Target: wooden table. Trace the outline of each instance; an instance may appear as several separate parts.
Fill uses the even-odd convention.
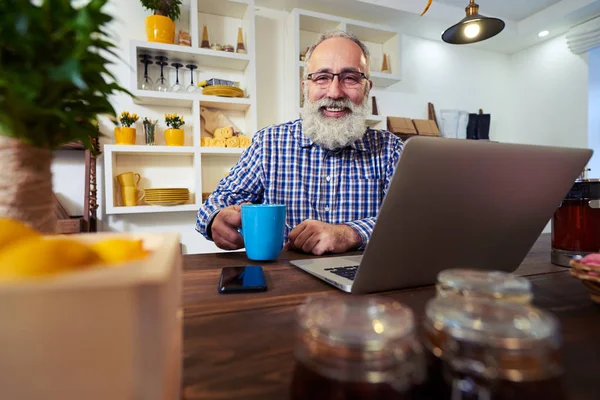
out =
[[[279,259],[271,263],[263,263],[269,291],[261,293],[221,295],[216,291],[221,267],[251,264],[243,252],[196,255],[185,255],[184,260],[184,363],[182,399],[287,399],[294,362],[293,354],[295,310],[310,294],[338,294],[342,292],[292,266],[287,260],[310,257],[305,255],[283,251]],[[550,236],[544,233],[538,240],[516,273],[529,278],[533,284],[534,304],[555,314],[562,324],[566,368],[567,372],[565,380],[570,400],[600,399],[600,307],[591,301],[583,285],[569,274],[568,269],[550,264]],[[422,317],[426,301],[435,296],[435,289],[431,286],[383,293],[379,295],[389,296],[411,307],[417,316]]]

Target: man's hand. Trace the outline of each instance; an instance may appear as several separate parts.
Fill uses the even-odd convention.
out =
[[[314,220],[305,220],[294,228],[289,234],[287,248],[317,255],[321,255],[327,252],[340,253],[353,249],[358,248],[362,242],[360,235],[350,226],[341,224],[337,225]]]
[[[236,250],[244,247],[243,239],[241,235],[238,231],[238,228],[241,227],[241,207],[238,205],[223,208],[214,218],[211,228],[212,238],[215,244],[220,248],[226,250]]]

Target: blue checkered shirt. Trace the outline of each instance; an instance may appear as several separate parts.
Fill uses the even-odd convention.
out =
[[[365,247],[372,233],[380,206],[386,193],[402,149],[402,141],[389,132],[369,129],[362,138],[343,149],[332,151],[321,148],[303,134],[301,119],[291,122],[267,127],[254,134],[250,147],[246,149],[227,177],[221,180],[216,189],[198,210],[196,230],[211,241],[207,227],[221,208],[246,202],[269,204],[286,204],[286,219],[285,242],[291,229],[305,220],[312,219],[332,224],[345,224],[355,229],[362,238],[361,250]]]

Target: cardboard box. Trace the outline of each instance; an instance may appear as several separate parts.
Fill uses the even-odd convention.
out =
[[[391,117],[387,117],[387,129],[391,132],[397,134],[409,134],[416,135],[417,131],[411,119],[409,118]]]
[[[419,135],[432,136],[440,136],[440,132],[434,120],[420,120],[414,119],[413,122]]]
[[[131,399],[158,400],[171,400],[180,398],[182,359],[182,304],[181,281],[182,259],[178,233],[162,234],[152,233],[134,234],[100,233],[72,235],[68,237],[87,243],[118,237],[142,239],[145,248],[152,251],[146,258],[117,266],[100,267],[66,273],[38,280],[34,279],[0,284],[0,387],[0,399],[88,400]]]

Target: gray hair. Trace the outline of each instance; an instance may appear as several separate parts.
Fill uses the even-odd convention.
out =
[[[304,69],[303,80],[308,80],[308,63],[316,47],[324,41],[333,38],[345,38],[350,40],[357,44],[361,49],[365,57],[366,61],[366,69],[365,74],[369,79],[370,75],[370,53],[368,49],[354,34],[339,30],[334,30],[325,33],[321,35],[317,42],[310,47],[305,56],[306,66]]]

